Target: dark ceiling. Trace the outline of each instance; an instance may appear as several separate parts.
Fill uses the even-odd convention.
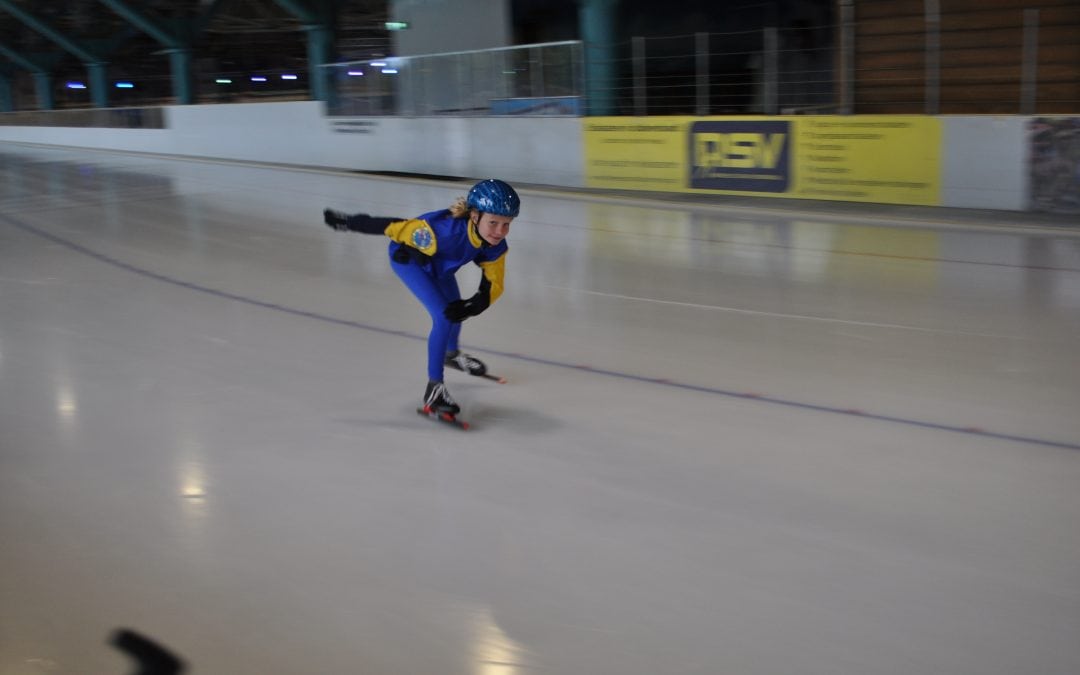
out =
[[[306,38],[301,21],[273,0],[126,0],[126,5],[168,27],[191,26],[212,8],[212,13],[192,41],[195,61],[199,70],[227,72],[231,69],[294,69],[306,63]],[[7,0],[93,53],[102,54],[110,69],[127,77],[158,74],[167,75],[168,62],[161,45],[98,0]],[[334,60],[368,59],[388,54],[391,39],[385,28],[388,0],[298,0],[302,4],[313,7],[323,6],[331,16],[336,16]],[[82,70],[83,64],[46,36],[0,7],[0,44],[20,55],[55,63],[57,72]]]

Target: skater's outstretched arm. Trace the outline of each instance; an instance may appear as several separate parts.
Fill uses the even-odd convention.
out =
[[[324,222],[333,229],[339,231],[352,231],[367,234],[383,234],[389,224],[406,219],[393,217],[377,217],[362,213],[356,214],[350,214],[330,209],[324,209]]]

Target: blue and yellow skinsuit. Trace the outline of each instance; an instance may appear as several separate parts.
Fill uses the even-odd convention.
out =
[[[465,264],[475,262],[483,271],[479,289],[473,301],[478,301],[482,309],[494,303],[503,292],[505,262],[508,246],[505,240],[494,246],[483,240],[466,216],[455,218],[448,209],[421,214],[418,218],[405,220],[361,215],[347,217],[347,229],[372,234],[381,232],[390,238],[389,251],[392,269],[426,308],[432,319],[432,327],[428,341],[428,378],[433,381],[442,381],[445,355],[457,351],[461,325],[444,317],[444,310],[449,303],[462,298],[454,275]]]

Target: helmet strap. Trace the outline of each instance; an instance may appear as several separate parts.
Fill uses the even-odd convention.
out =
[[[484,248],[491,246],[479,233],[478,225],[483,215],[483,212],[477,210],[477,216],[475,220],[470,219],[470,226],[476,236],[481,242],[481,247]]]

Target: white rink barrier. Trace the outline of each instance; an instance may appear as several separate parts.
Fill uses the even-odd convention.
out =
[[[0,126],[0,141],[4,141],[274,163],[353,170],[397,172],[466,177],[498,176],[509,181],[575,188],[585,186],[582,117],[393,117],[327,118],[322,102],[290,102],[172,106],[165,107],[165,129],[142,129]],[[1019,211],[1029,209],[1031,189],[1030,118],[1019,116],[942,116],[941,206]]]

